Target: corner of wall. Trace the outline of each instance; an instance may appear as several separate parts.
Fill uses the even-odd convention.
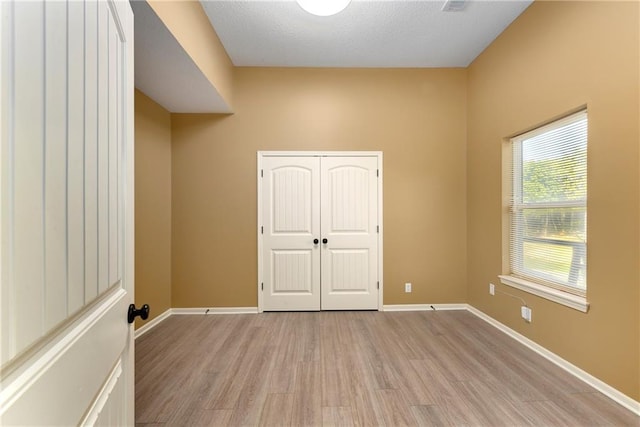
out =
[[[150,317],[144,322],[136,318],[136,329],[156,318],[171,307],[171,154],[170,113],[136,88],[135,97],[135,221],[135,279],[136,283],[135,294],[136,305],[149,304],[151,308]]]

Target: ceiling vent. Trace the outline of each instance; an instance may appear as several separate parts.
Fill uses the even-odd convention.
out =
[[[465,0],[446,0],[442,8],[442,11],[449,12],[459,12],[464,10],[466,6],[467,1]]]

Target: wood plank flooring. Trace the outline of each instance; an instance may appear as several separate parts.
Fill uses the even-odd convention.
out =
[[[395,426],[414,425],[533,426],[640,425],[640,418],[465,310],[432,312],[308,312],[243,315],[172,316],[136,341],[136,426],[271,426],[280,425],[303,426]]]

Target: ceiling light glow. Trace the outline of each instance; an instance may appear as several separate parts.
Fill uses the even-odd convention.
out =
[[[300,7],[309,13],[319,16],[328,16],[336,14],[340,12],[346,8],[349,4],[351,0],[296,0],[296,1]]]

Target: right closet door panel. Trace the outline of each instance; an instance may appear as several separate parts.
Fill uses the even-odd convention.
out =
[[[321,252],[321,310],[329,310],[378,309],[378,190],[377,157],[322,157],[320,165],[321,198],[320,202],[322,243]]]

